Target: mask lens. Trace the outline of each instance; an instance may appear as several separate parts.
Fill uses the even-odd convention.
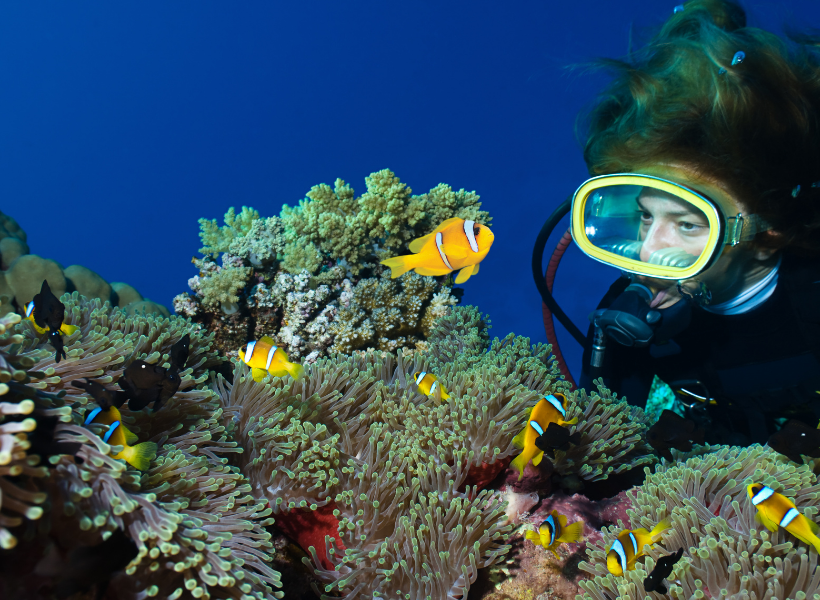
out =
[[[646,267],[638,269],[651,274],[653,265],[664,267],[664,271],[673,275],[676,270],[682,271],[692,266],[710,247],[710,224],[706,215],[701,209],[682,198],[652,187],[637,185],[610,185],[591,190],[585,199],[583,214],[583,227],[588,241],[597,248],[611,254],[643,263]]]

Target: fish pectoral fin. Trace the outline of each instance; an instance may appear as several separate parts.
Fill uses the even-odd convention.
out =
[[[415,254],[420,252],[424,245],[432,241],[436,232],[435,231],[423,236],[415,239],[410,242],[409,247],[410,251]]]
[[[775,533],[778,529],[778,524],[768,518],[762,513],[758,511],[755,516],[756,521],[766,527],[770,531]]]
[[[78,326],[63,323],[60,328],[61,333],[67,336],[71,335],[80,329]]]
[[[568,543],[576,543],[582,541],[584,523],[583,521],[579,521],[562,528],[561,536],[556,541]]]
[[[260,382],[269,374],[266,370],[258,368],[252,368],[252,377],[255,382]]]
[[[544,451],[540,451],[533,457],[532,462],[534,466],[538,466],[542,460],[544,455]]]
[[[446,244],[441,244],[440,248],[446,255],[450,259],[461,259],[465,258],[469,256],[469,252],[463,247],[456,244],[448,243],[444,243]]]
[[[525,533],[525,538],[531,541],[537,545],[541,545],[541,537],[539,533],[528,529]]]
[[[471,276],[473,274],[475,265],[468,265],[461,269],[458,276],[456,278],[454,284],[460,284],[466,282]]]

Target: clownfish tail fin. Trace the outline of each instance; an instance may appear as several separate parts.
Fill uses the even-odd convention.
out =
[[[135,446],[126,448],[123,458],[137,469],[143,471],[147,470],[151,462],[156,456],[157,448],[157,444],[153,442],[143,442]]]
[[[416,255],[402,255],[404,256],[393,257],[380,261],[380,264],[387,266],[391,269],[391,279],[394,279],[402,275],[415,267],[417,262]]]
[[[582,541],[584,522],[582,521],[578,521],[563,528],[560,536],[557,541],[569,543],[576,543]]]
[[[659,522],[649,533],[653,543],[657,541],[665,530],[671,527],[672,523],[670,517],[666,517],[666,518]]]
[[[299,380],[303,376],[304,372],[304,368],[301,364],[295,363],[287,363],[285,367],[288,372],[294,380]]]

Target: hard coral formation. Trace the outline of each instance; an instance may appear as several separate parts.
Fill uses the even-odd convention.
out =
[[[280,576],[270,568],[270,510],[253,497],[247,478],[225,458],[240,451],[223,424],[217,396],[205,386],[210,370],[223,363],[212,349],[212,337],[186,320],[145,315],[130,316],[97,299],[86,299],[75,293],[61,297],[66,307],[66,322],[81,328],[66,339],[67,359],[55,365],[54,354],[28,322],[17,325],[17,332],[0,340],[0,355],[7,364],[29,365],[29,370],[8,369],[9,376],[37,393],[35,416],[62,418],[53,430],[57,443],[77,445],[76,455],[64,454],[51,458],[48,469],[37,467],[37,459],[12,448],[12,468],[22,494],[16,493],[3,476],[4,505],[0,513],[5,528],[18,525],[5,514],[9,509],[40,520],[41,526],[22,530],[27,540],[23,556],[35,561],[44,556],[47,546],[56,544],[61,553],[101,542],[109,531],[120,528],[135,541],[140,552],[113,584],[117,598],[271,598]],[[146,472],[135,471],[128,463],[110,457],[118,451],[100,438],[100,426],[82,427],[86,412],[91,408],[85,393],[71,385],[74,380],[90,378],[110,388],[132,358],[169,365],[169,349],[186,334],[190,334],[190,353],[178,392],[158,413],[122,411],[125,424],[142,441],[155,441],[161,449]],[[60,581],[31,579],[20,572],[2,577],[2,592],[12,597],[40,597]],[[50,510],[41,516],[37,506],[48,496]],[[22,412],[30,408],[23,400],[19,405]],[[22,420],[24,430],[30,430],[32,424]],[[12,344],[3,349],[6,338]]]
[[[645,483],[634,492],[633,510],[629,511],[630,527],[650,527],[669,514],[672,519],[672,528],[665,533],[660,544],[649,547],[646,559],[639,560],[636,569],[627,572],[625,577],[615,577],[606,571],[606,551],[624,524],[604,529],[602,541],[591,546],[587,553],[588,560],[579,567],[592,576],[591,580],[580,582],[585,598],[604,600],[608,598],[645,598],[643,580],[661,556],[683,547],[685,559],[678,562],[669,578],[669,596],[677,599],[710,597],[805,598],[820,595],[820,576],[817,553],[781,528],[772,534],[755,521],[755,508],[748,497],[746,486],[753,482],[761,483],[790,498],[809,519],[813,520],[820,509],[820,487],[809,466],[794,466],[769,448],[754,445],[748,448],[717,446],[705,448],[684,462],[664,463],[652,474],[648,469]]]
[[[389,270],[378,264],[382,258],[408,252],[407,243],[430,232],[446,218],[459,217],[489,224],[490,216],[481,209],[478,195],[441,184],[426,194],[416,195],[387,168],[366,177],[366,192],[357,198],[351,186],[338,179],[333,187],[323,184],[313,187],[297,207],[284,206],[280,217],[261,218],[256,210],[244,206],[238,215],[232,207],[225,216],[225,225],[220,227],[215,220],[200,219],[203,259],[193,259],[200,273],[188,281],[193,294],[179,294],[174,300],[175,311],[203,324],[214,333],[221,348],[235,349],[266,334],[286,348],[291,359],[313,361],[330,353],[369,348],[390,350],[413,349],[423,343],[436,319],[447,314],[458,301],[446,278],[421,277],[413,273],[396,280],[389,280]],[[215,262],[222,253],[222,265]]]
[[[58,262],[29,253],[26,235],[14,219],[0,212],[0,296],[0,316],[12,311],[23,313],[24,308],[40,290],[43,280],[47,280],[53,292],[59,296],[65,292],[76,291],[88,298],[96,298],[110,302],[114,305],[133,311],[136,306],[129,306],[140,301],[139,311],[170,316],[167,308],[143,298],[133,287],[123,283],[108,283],[101,276],[87,268],[79,265],[72,265],[64,269]]]

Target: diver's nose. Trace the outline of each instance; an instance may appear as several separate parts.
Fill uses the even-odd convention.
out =
[[[646,235],[641,246],[640,257],[643,262],[648,262],[653,253],[661,249],[673,246],[674,244],[666,228],[659,224],[653,224]]]

